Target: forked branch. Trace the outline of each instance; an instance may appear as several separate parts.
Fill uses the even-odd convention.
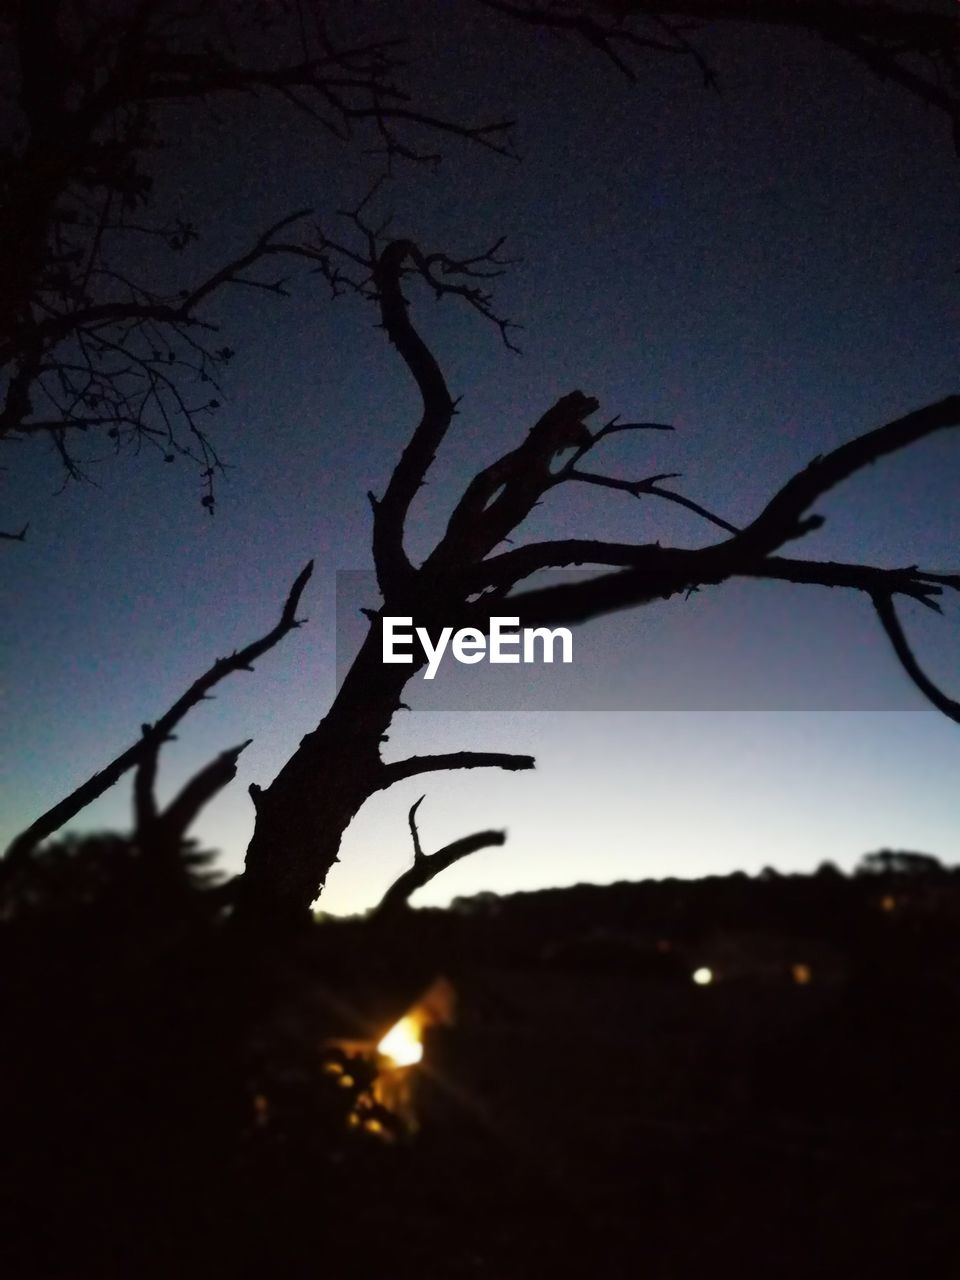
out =
[[[146,824],[138,823],[136,834],[138,841],[144,849],[153,853],[172,857],[178,854],[189,829],[204,807],[235,778],[240,756],[252,740],[248,740],[221,753],[191,777],[162,812],[155,811],[152,819]]]
[[[531,757],[462,751],[382,763],[380,749],[415,667],[383,664],[379,628],[386,613],[409,614],[415,625],[472,627],[489,634],[492,616],[515,615],[521,626],[566,625],[741,576],[860,591],[872,597],[908,673],[948,715],[957,708],[919,670],[887,615],[886,600],[903,594],[935,610],[944,591],[960,589],[960,575],[778,556],[782,546],[824,523],[809,508],[841,482],[879,459],[960,423],[960,396],[948,397],[871,431],[815,460],[787,481],[753,520],[740,528],[663,486],[664,474],[623,482],[582,471],[578,463],[601,440],[619,430],[658,430],[662,424],[611,422],[594,431],[586,424],[598,401],[578,390],[558,398],[516,447],[476,474],[455,504],[443,536],[419,567],[407,560],[402,537],[410,505],[450,424],[454,408],[439,363],[415,327],[400,287],[405,275],[422,274],[427,260],[410,241],[395,241],[377,252],[377,233],[370,231],[367,256],[348,253],[352,287],[377,302],[385,328],[420,388],[422,415],[380,501],[375,501],[374,551],[384,602],[368,614],[372,626],[324,722],[306,738],[269,787],[257,792],[256,824],[236,902],[236,918],[283,923],[304,918],[339,855],[343,832],[368,797],[403,778],[454,768],[531,768]],[[497,549],[519,533],[537,503],[569,479],[678,502],[728,535],[706,546],[691,548],[573,538]],[[451,861],[492,843],[502,843],[502,833],[482,831],[427,857],[420,846],[415,805],[410,816],[415,863],[386,893],[377,914],[390,914]],[[612,570],[569,582],[515,592],[517,585],[540,571],[573,564]],[[371,291],[357,271],[371,270],[376,287]]]
[[[421,280],[437,297],[456,296],[497,326],[505,345],[515,350],[509,338],[510,322],[498,315],[482,282],[497,276],[507,261],[499,256],[502,239],[483,252],[463,259],[440,253],[425,253],[410,239],[395,239],[380,247],[384,227],[374,228],[364,220],[363,209],[376,192],[376,187],[356,209],[345,214],[365,242],[364,250],[351,249],[322,234],[311,250],[335,294],[351,289],[376,301],[382,327],[409,370],[420,394],[421,410],[419,419],[381,497],[369,495],[374,514],[373,555],[380,588],[385,597],[405,590],[412,582],[412,567],[404,549],[404,532],[408,513],[452,421],[457,408],[437,359],[409,318],[409,303],[403,291],[404,281],[412,277]]]
[[[408,818],[414,849],[414,860],[412,865],[398,877],[388,889],[372,914],[372,918],[377,921],[394,918],[405,910],[412,894],[427,884],[439,874],[459,860],[485,848],[504,846],[507,832],[492,830],[481,831],[454,841],[431,855],[424,854],[416,822],[417,810],[425,797],[420,797],[411,807]]]

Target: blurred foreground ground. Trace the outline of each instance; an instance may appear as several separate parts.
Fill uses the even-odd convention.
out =
[[[528,910],[417,914],[386,932],[364,924],[320,925],[281,959],[243,956],[214,934],[143,927],[5,935],[4,1196],[3,1275],[20,1277],[447,1277],[640,1276],[663,1280],[724,1276],[948,1277],[960,1273],[960,1109],[960,984],[952,912],[866,913],[859,931],[821,913],[803,936],[765,908],[765,932],[701,921],[658,950],[662,919],[646,930],[608,924],[585,934],[575,911],[563,928],[541,909],[539,934]],[[405,974],[413,984],[443,970],[458,990],[459,1022],[430,1033],[416,1083],[419,1136],[390,1145],[347,1133],[343,1100],[319,1068],[319,1046],[360,981],[384,988]],[[727,973],[703,988],[690,981],[691,966],[709,954],[726,958]],[[817,954],[810,981],[798,984],[777,958]],[[246,1012],[253,1003],[264,1011],[253,1033]],[[591,920],[604,916],[596,900],[583,909]]]

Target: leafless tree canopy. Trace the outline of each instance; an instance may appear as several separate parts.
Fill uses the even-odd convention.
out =
[[[821,498],[872,462],[960,424],[960,394],[937,400],[809,462],[742,526],[680,491],[674,475],[610,476],[592,464],[598,444],[615,434],[670,431],[669,423],[595,419],[599,401],[577,389],[556,398],[513,449],[477,472],[452,508],[443,536],[419,564],[409,557],[406,535],[410,509],[458,412],[442,368],[410,312],[419,289],[470,307],[512,345],[512,327],[494,310],[489,281],[503,270],[502,240],[476,255],[427,250],[410,238],[390,239],[369,220],[368,201],[348,216],[345,236],[300,227],[297,214],[265,232],[249,252],[173,297],[154,295],[112,267],[110,237],[162,236],[174,251],[193,229],[147,227],[136,220],[148,194],[136,159],[150,143],[154,102],[225,92],[269,90],[317,112],[326,127],[345,134],[359,120],[371,121],[389,153],[413,154],[396,128],[410,121],[505,149],[505,125],[461,126],[416,113],[394,86],[395,52],[385,43],[342,49],[321,38],[319,51],[297,63],[262,68],[228,55],[220,45],[192,52],[184,31],[206,31],[206,9],[142,3],[122,31],[61,0],[4,8],[18,50],[23,127],[5,162],[5,231],[0,269],[7,305],[0,342],[8,378],[0,428],[8,436],[49,433],[69,462],[68,433],[103,427],[119,441],[144,438],[166,449],[195,449],[212,477],[214,464],[195,406],[183,396],[177,368],[209,379],[220,354],[207,348],[202,306],[216,291],[239,282],[279,291],[280,281],[251,273],[279,256],[307,257],[336,295],[354,293],[377,308],[381,327],[408,371],[419,398],[419,415],[383,494],[371,496],[373,557],[382,600],[370,613],[370,629],[331,707],[267,787],[251,786],[256,826],[233,897],[238,921],[286,923],[304,918],[337,859],[343,832],[369,796],[405,778],[454,768],[531,769],[528,755],[459,752],[386,762],[381,751],[416,666],[387,666],[381,661],[381,616],[412,616],[416,625],[487,628],[506,600],[522,625],[571,624],[743,577],[858,591],[871,605],[907,676],[938,710],[960,723],[960,704],[926,675],[902,628],[895,602],[907,597],[936,612],[946,591],[960,591],[960,574],[799,558],[784,551],[824,523],[814,508]],[[519,4],[489,0],[483,5],[511,21],[559,28],[598,47],[626,72],[641,49],[698,55],[689,22],[717,19],[804,26],[956,118],[956,26],[939,16],[864,4],[683,2],[666,11],[646,3]],[[293,628],[309,565],[293,585],[278,626],[260,641],[213,666],[140,740],[17,837],[8,856],[21,858],[131,768],[137,768],[137,822],[141,832],[181,833],[203,803],[232,776],[239,747],[209,766],[161,816],[151,796],[157,751],[184,714],[226,673],[246,667]],[[694,548],[576,538],[525,543],[524,525],[533,508],[571,484],[627,493],[639,501],[679,504],[709,526],[715,540]],[[480,832],[428,858],[419,846],[414,807],[410,816],[416,861],[384,901],[390,911],[455,858],[502,839],[501,832]],[[598,573],[576,584],[523,589],[524,581],[544,569],[589,565]]]
[[[0,35],[7,48],[0,75],[12,122],[0,145],[0,441],[46,439],[58,453],[66,480],[84,475],[78,440],[103,437],[108,451],[151,446],[167,460],[189,458],[201,471],[203,505],[214,509],[214,483],[222,463],[208,426],[225,398],[219,381],[235,352],[211,318],[213,302],[231,289],[252,288],[283,296],[298,259],[309,257],[303,229],[310,210],[288,211],[199,279],[186,274],[177,256],[201,234],[203,209],[188,220],[158,214],[149,169],[150,154],[165,141],[163,108],[255,95],[310,116],[319,130],[346,144],[358,132],[387,160],[438,163],[443,139],[458,138],[510,156],[513,152],[509,120],[462,120],[424,108],[403,85],[406,61],[418,52],[387,34],[349,41],[332,34],[321,0],[219,0],[213,4],[160,0],[92,4],[85,0],[8,0],[0,6]],[[797,28],[826,41],[944,115],[960,138],[960,80],[957,21],[947,13],[843,0],[678,0],[667,7],[653,0],[462,0],[512,35],[532,29],[573,39],[600,53],[631,81],[642,74],[645,56],[689,59],[709,85],[719,80],[698,39],[711,23]],[[145,251],[164,263],[160,284],[137,264]],[[27,528],[0,520],[3,540],[22,540]]]
[[[511,20],[574,38],[600,53],[631,81],[638,77],[642,57],[652,52],[685,58],[697,67],[707,85],[717,88],[721,77],[704,53],[697,38],[712,24],[727,23],[798,30],[811,34],[844,52],[883,80],[889,80],[945,116],[953,131],[954,143],[960,151],[960,30],[956,14],[943,9],[907,7],[859,0],[673,0],[667,6],[657,0],[542,0],[526,3],[509,0],[479,0],[483,5]]]
[[[483,315],[494,315],[482,277],[497,269],[496,251],[461,259],[424,252],[410,240],[382,243],[358,212],[352,220],[366,242],[362,251],[325,239],[317,250],[330,255],[327,269],[340,288],[352,287],[376,303],[388,338],[404,361],[420,395],[421,415],[381,498],[372,496],[374,557],[383,603],[371,616],[370,632],[328,715],[257,799],[257,819],[239,899],[257,913],[272,899],[279,913],[300,911],[318,893],[337,855],[342,831],[368,795],[401,777],[448,767],[528,767],[526,759],[428,757],[385,765],[379,751],[414,667],[384,667],[380,652],[380,617],[407,614],[429,630],[440,625],[489,627],[489,618],[508,609],[523,625],[577,623],[614,611],[650,604],[740,576],[858,591],[870,601],[908,676],[939,709],[960,723],[960,704],[934,685],[913,654],[896,615],[895,600],[906,596],[937,612],[942,592],[960,590],[960,573],[946,574],[911,566],[900,569],[790,557],[781,551],[824,523],[813,507],[823,496],[869,464],[943,430],[960,427],[960,395],[949,396],[862,435],[812,462],[780,488],[743,528],[680,493],[663,474],[628,479],[588,469],[591,452],[612,433],[669,430],[663,423],[609,421],[595,427],[587,423],[599,407],[595,399],[576,390],[559,398],[533,426],[520,444],[472,478],[450,515],[444,535],[419,565],[411,562],[404,544],[409,509],[455,416],[456,408],[439,364],[410,316],[410,296],[418,284],[465,301]],[[691,548],[572,539],[523,544],[523,525],[531,510],[562,486],[573,483],[628,492],[641,501],[680,502],[723,536],[703,547]],[[517,591],[534,572],[583,564],[602,571],[582,582]],[[388,902],[394,904],[431,869],[422,854]],[[506,539],[522,544],[501,550]]]
[[[198,222],[158,218],[149,168],[150,154],[165,142],[163,108],[171,103],[200,105],[240,95],[259,95],[309,115],[317,127],[346,145],[359,128],[387,159],[437,160],[420,139],[454,136],[506,154],[511,150],[508,122],[465,123],[417,108],[402,86],[404,58],[397,42],[383,37],[343,43],[326,30],[323,4],[185,3],[181,0],[145,0],[117,5],[71,0],[11,0],[0,7],[0,35],[7,48],[2,75],[4,95],[14,112],[0,157],[0,442],[39,437],[53,442],[69,479],[83,475],[73,442],[80,436],[103,435],[112,448],[152,446],[170,461],[181,455],[198,464],[204,484],[203,504],[213,509],[215,476],[221,465],[207,425],[221,403],[220,375],[235,353],[219,334],[209,312],[214,300],[229,289],[252,288],[283,296],[291,268],[305,255],[300,233],[309,210],[291,211],[201,278],[186,277],[176,256],[201,234]],[[139,263],[146,253],[163,263],[161,287]]]
[[[431,772],[482,767],[522,770],[534,766],[531,757],[505,753],[458,752],[385,762],[381,753],[406,685],[424,659],[399,667],[382,664],[380,626],[383,615],[409,616],[429,630],[445,625],[489,628],[489,618],[508,609],[523,625],[579,623],[610,612],[647,605],[740,576],[857,591],[870,601],[907,675],[935,706],[960,724],[960,703],[934,684],[913,653],[896,612],[897,597],[910,598],[937,612],[944,591],[960,591],[960,575],[907,566],[901,569],[785,556],[781,551],[824,523],[813,507],[824,495],[878,459],[960,424],[960,395],[949,396],[871,430],[812,462],[781,487],[751,521],[741,527],[677,491],[667,474],[621,478],[590,469],[590,454],[613,433],[671,430],[667,424],[613,419],[592,427],[599,402],[578,390],[564,394],[546,411],[517,446],[476,474],[452,509],[443,537],[419,565],[408,557],[404,536],[411,506],[455,417],[456,405],[432,350],[411,318],[411,292],[419,286],[466,304],[510,334],[494,310],[486,281],[500,270],[499,247],[464,258],[424,251],[411,240],[380,241],[361,209],[349,216],[354,242],[322,237],[309,245],[336,292],[353,291],[377,306],[383,329],[408,369],[420,398],[420,415],[382,496],[371,496],[373,554],[383,603],[369,612],[370,630],[332,706],[267,788],[250,787],[257,817],[244,872],[234,890],[237,919],[286,923],[305,916],[337,858],[343,833],[367,798],[403,779]],[[523,543],[523,525],[533,508],[563,486],[584,484],[628,493],[641,501],[680,503],[722,536],[699,548],[610,542],[580,538]],[[157,752],[177,722],[225,673],[245,667],[297,625],[296,610],[311,566],[295,582],[276,628],[251,646],[217,663],[133,746],[31,826],[7,851],[16,861],[132,767],[138,768],[137,813],[140,828],[160,830],[151,791]],[[414,891],[460,856],[502,840],[502,833],[484,832],[455,842],[429,859],[419,846],[413,809],[410,818],[416,856],[413,866],[386,895],[381,911],[395,912]],[[232,774],[239,748],[199,775],[169,810],[191,817]],[[522,583],[536,572],[575,565],[593,566],[599,573],[581,582],[523,590]],[[501,550],[507,538],[520,544]]]

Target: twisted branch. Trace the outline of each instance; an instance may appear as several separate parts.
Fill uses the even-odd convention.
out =
[[[374,228],[364,220],[363,210],[379,189],[378,183],[355,210],[344,213],[366,242],[365,252],[348,248],[320,232],[319,239],[310,249],[335,295],[349,289],[377,302],[382,327],[412,375],[420,396],[421,415],[381,497],[369,494],[374,517],[373,554],[381,593],[386,597],[405,591],[413,581],[413,570],[404,548],[404,530],[409,511],[457,410],[438,361],[411,321],[402,282],[411,274],[422,280],[438,298],[450,295],[458,297],[497,327],[506,346],[516,351],[508,336],[513,325],[495,313],[489,291],[471,281],[493,279],[508,262],[499,255],[502,239],[480,254],[458,259],[443,253],[424,253],[412,239],[396,239],[379,248],[384,227]],[[360,275],[348,273],[359,266]],[[340,262],[351,264],[346,272]]]

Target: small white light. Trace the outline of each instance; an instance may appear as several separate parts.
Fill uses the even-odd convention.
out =
[[[692,977],[693,982],[698,985],[703,986],[709,985],[713,980],[714,975],[711,969],[707,967],[700,967],[693,972]]]

